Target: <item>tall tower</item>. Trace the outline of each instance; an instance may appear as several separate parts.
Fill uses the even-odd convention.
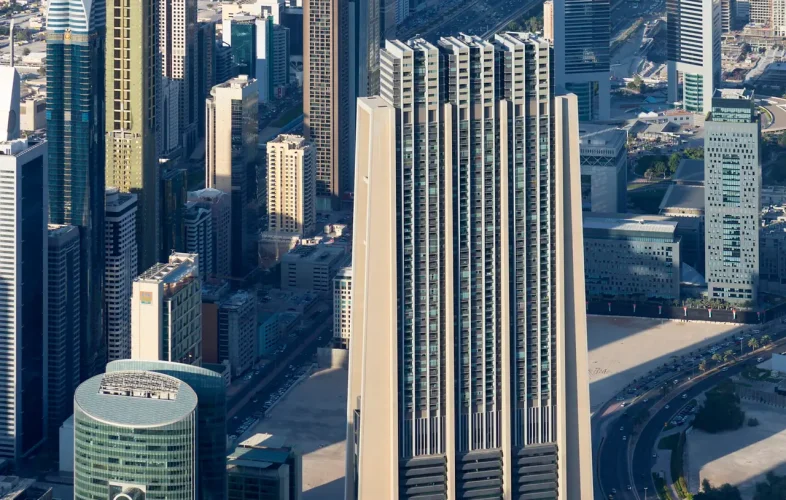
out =
[[[711,107],[714,90],[720,86],[721,80],[721,6],[719,0],[666,0],[667,36],[668,101],[673,102],[679,101],[678,83],[679,75],[682,74],[682,107],[689,112],[706,113]]]
[[[47,59],[47,114],[49,217],[50,223],[74,225],[79,228],[81,253],[81,296],[80,379],[84,380],[104,370],[107,348],[103,325],[104,285],[104,200],[105,178],[105,23],[106,17],[105,0],[89,2],[70,2],[66,0],[50,0],[48,4],[46,41]]]
[[[705,211],[706,269],[709,298],[719,298],[732,302],[755,302],[757,298],[759,271],[759,246],[761,175],[761,124],[755,108],[753,92],[749,90],[716,90],[709,117],[705,124]]]
[[[48,238],[47,143],[19,137],[19,102],[20,96],[19,75],[13,67],[0,67],[0,204],[3,208],[0,212],[0,285],[0,338],[4,339],[0,347],[0,377],[3,381],[0,399],[0,458],[15,460],[20,459],[41,444],[46,437],[47,405],[47,373],[46,354],[48,334],[47,287]]]
[[[117,187],[122,192],[128,192],[138,195],[137,233],[138,254],[140,269],[146,269],[157,262],[159,246],[159,172],[157,143],[159,92],[161,69],[159,65],[159,43],[158,0],[146,0],[130,3],[125,0],[111,0],[106,16],[108,26],[112,27],[108,33],[106,66],[112,70],[106,72],[106,185]]]
[[[133,283],[138,271],[138,250],[136,238],[137,196],[129,193],[120,193],[117,188],[107,188],[106,193],[106,274],[105,281],[107,290],[105,295],[106,305],[106,336],[108,344],[108,361],[131,358],[131,303]]]
[[[161,132],[164,137],[162,153],[168,153],[182,147],[184,156],[190,154],[196,142],[197,133],[198,111],[201,104],[198,93],[197,64],[197,0],[159,0],[159,50],[161,55],[162,83],[162,93]]]
[[[579,99],[579,120],[609,120],[610,113],[610,0],[553,0],[553,39],[555,54],[555,71],[556,85],[576,94]]]
[[[279,135],[274,140],[267,143],[268,201],[268,230],[292,233],[304,237],[312,235],[315,229],[316,219],[315,178],[315,153],[313,145],[305,141],[303,137],[294,135]]]
[[[256,262],[256,217],[257,201],[256,178],[258,156],[258,92],[256,80],[243,75],[215,86],[206,102],[207,131],[206,138],[206,186],[228,193],[231,201],[231,252],[232,276],[243,277]]]
[[[577,105],[575,96],[555,97],[551,67],[552,52],[547,41],[523,33],[497,35],[492,44],[477,37],[442,38],[437,46],[422,40],[388,41],[381,54],[382,96],[359,99],[352,296],[346,488],[348,499],[395,499],[418,494],[418,484],[428,484],[431,492],[449,500],[478,496],[510,499],[516,490],[568,498],[592,498],[592,483],[580,191]]]
[[[342,193],[352,186],[351,168],[349,164],[350,98],[349,75],[349,5],[347,0],[303,0],[304,29],[303,80],[304,128],[306,139],[315,144],[317,156],[316,164],[318,208],[322,210],[337,207]]]

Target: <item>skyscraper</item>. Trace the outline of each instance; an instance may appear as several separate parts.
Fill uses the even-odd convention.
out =
[[[70,2],[66,0],[53,0],[48,3],[46,40],[47,62],[47,129],[49,176],[49,221],[55,224],[67,224],[79,227],[81,242],[81,275],[80,376],[82,380],[102,371],[106,362],[107,348],[103,325],[104,285],[104,222],[105,156],[105,29],[106,13],[105,0],[86,2]]]
[[[211,210],[206,204],[192,201],[186,203],[183,217],[184,221],[184,247],[182,250],[186,252],[199,255],[199,272],[200,276],[206,277],[214,275],[213,241],[213,220]]]
[[[555,55],[554,62],[556,84],[577,95],[579,104],[579,120],[608,120],[610,115],[610,0],[553,0],[553,39]]]
[[[213,232],[211,236],[212,246],[212,267],[214,275],[225,278],[231,276],[232,263],[231,244],[231,200],[228,194],[216,189],[207,188],[197,191],[189,192],[188,197],[189,202],[194,202],[210,210],[212,221]]]
[[[95,498],[122,499],[165,498],[172,500],[192,500],[197,498],[197,465],[198,447],[197,394],[188,384],[172,376],[150,371],[114,371],[96,376],[79,385],[74,398],[74,499],[87,500]]]
[[[111,27],[107,39],[107,67],[112,69],[106,73],[106,185],[117,187],[122,192],[128,192],[138,195],[137,230],[138,260],[141,269],[146,269],[157,261],[159,249],[159,172],[157,142],[160,70],[159,63],[159,45],[158,0],[143,0],[129,5],[123,0],[113,0],[106,14],[107,25]]]
[[[137,196],[129,193],[120,193],[117,188],[106,188],[106,246],[105,305],[106,317],[105,321],[109,360],[126,359],[131,356],[131,303],[133,283],[138,271],[138,250],[136,238]]]
[[[256,17],[249,15],[235,15],[229,23],[231,28],[230,43],[233,61],[236,66],[238,75],[245,75],[250,78],[256,78],[257,50],[257,34]]]
[[[214,188],[229,194],[231,202],[231,236],[230,241],[232,269],[232,275],[242,277],[256,264],[257,244],[256,218],[257,196],[256,184],[258,153],[258,93],[256,80],[242,75],[215,86],[206,102],[207,126],[206,149],[206,187]]]
[[[554,31],[554,4],[553,0],[546,0],[543,4],[543,36],[545,39],[553,42],[554,36],[553,29]]]
[[[197,131],[199,137],[204,137],[205,131],[205,109],[202,104],[212,88],[216,84],[215,80],[216,76],[216,23],[213,21],[199,22],[197,34],[197,55],[196,59],[197,65],[197,106],[198,120]]]
[[[416,496],[420,484],[441,498],[508,498],[516,491],[544,497],[592,498],[592,492],[580,190],[577,105],[575,96],[554,96],[550,44],[529,34],[497,34],[492,44],[477,37],[442,38],[438,47],[422,40],[388,41],[381,55],[382,97],[359,99],[353,257],[353,293],[348,406],[347,499],[392,499]]]
[[[721,0],[721,22],[722,32],[726,33],[734,29],[736,25],[737,10],[736,6],[737,4],[736,0]]]
[[[349,8],[347,0],[303,0],[304,28],[303,80],[304,130],[306,138],[316,146],[316,160],[318,209],[323,210],[338,206],[340,195],[352,186],[349,161],[350,104],[349,67]]]
[[[720,86],[721,80],[721,9],[719,0],[666,0],[667,32],[668,101],[679,102],[679,75],[682,75],[682,106],[687,112],[706,113],[711,107],[714,90]]]
[[[0,204],[3,208],[0,212],[0,298],[0,336],[3,340],[0,350],[0,378],[4,381],[0,393],[0,457],[15,460],[23,457],[43,442],[46,436],[47,404],[47,367],[45,360],[48,323],[47,298],[47,231],[48,190],[47,185],[47,143],[19,137],[19,110],[20,82],[18,73],[11,67],[0,67]]]
[[[760,24],[769,25],[771,21],[773,0],[750,0],[749,14],[750,22]]]
[[[47,397],[48,407],[47,428],[50,436],[55,436],[59,427],[73,412],[73,394],[80,382],[80,322],[81,318],[80,289],[80,236],[78,227],[67,225],[50,225],[48,233],[48,268],[47,313],[48,323],[47,356],[48,374]]]
[[[170,153],[181,147],[184,155],[189,155],[196,142],[197,132],[198,110],[202,102],[198,95],[197,52],[197,0],[159,1],[159,49],[162,61],[162,91],[161,130],[164,140],[162,153]]]
[[[200,366],[202,358],[201,351],[202,338],[201,327],[201,285],[198,269],[198,256],[194,254],[172,253],[167,263],[156,264],[142,274],[134,281],[131,305],[131,359],[137,360],[170,361]]]
[[[240,376],[253,367],[256,360],[257,346],[257,323],[256,300],[255,296],[244,290],[240,290],[223,300],[218,308],[217,320],[218,362],[228,361],[233,378]]]
[[[312,235],[315,229],[316,217],[315,172],[315,151],[313,146],[300,136],[282,134],[267,143],[268,201],[268,230],[293,233],[302,237]]]
[[[198,498],[204,500],[220,500],[225,498],[226,478],[226,390],[223,377],[218,373],[196,366],[164,361],[151,361],[123,360],[109,363],[106,368],[107,373],[136,371],[140,370],[159,373],[179,379],[193,389],[197,396],[198,448]]]
[[[163,171],[160,178],[160,227],[161,231],[160,238],[160,252],[157,260],[164,263],[173,251],[182,251],[184,247],[184,212],[187,199],[187,170],[170,168]]]
[[[753,92],[749,90],[729,90],[716,90],[712,103],[712,108],[705,125],[705,229],[706,253],[705,258],[709,298],[720,298],[730,302],[752,302],[757,300],[759,273],[759,236],[761,205],[761,124],[755,108]]]

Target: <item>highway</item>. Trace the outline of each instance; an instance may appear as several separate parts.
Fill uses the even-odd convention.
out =
[[[756,363],[755,359],[759,357],[769,358],[769,353],[784,343],[782,339],[738,363],[727,365],[726,371],[714,370],[701,377],[694,377],[696,362],[685,362],[679,372],[674,372],[665,366],[656,371],[647,381],[642,381],[639,390],[633,389],[638,395],[624,401],[617,401],[608,406],[593,424],[593,432],[599,431],[603,422],[608,426],[595,454],[596,466],[597,494],[602,498],[612,497],[616,500],[640,500],[644,498],[657,498],[651,474],[655,459],[652,454],[660,434],[666,423],[671,421],[686,403],[725,379],[740,372],[747,365]],[[658,405],[656,411],[638,435],[632,435],[634,416],[645,410],[651,411],[658,402],[664,403],[662,396],[664,384],[670,388],[664,404]],[[636,440],[631,462],[629,451],[631,440]],[[773,340],[780,339],[784,332],[771,333]],[[768,329],[762,325],[759,336],[767,334]],[[730,348],[737,350],[739,344],[735,342]],[[703,352],[705,359],[710,358]]]

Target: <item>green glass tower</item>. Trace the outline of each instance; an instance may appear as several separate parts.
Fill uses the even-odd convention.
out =
[[[196,499],[197,461],[197,394],[190,386],[174,377],[148,371],[120,371],[96,376],[86,381],[77,389],[74,400],[74,499],[79,500],[105,499],[190,500]]]

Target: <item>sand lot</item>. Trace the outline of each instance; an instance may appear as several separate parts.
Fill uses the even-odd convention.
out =
[[[302,500],[343,500],[344,492],[347,374],[346,369],[324,369],[316,372],[296,387],[281,401],[275,406],[269,418],[259,422],[253,432],[263,432],[285,437],[286,445],[292,446],[302,453],[302,477],[303,491]]]
[[[786,473],[786,412],[764,405],[743,401],[742,406],[747,418],[756,417],[761,424],[753,428],[746,425],[735,431],[715,435],[696,430],[689,433],[688,446],[689,488],[695,492],[702,480],[706,478],[715,486],[727,482],[739,487],[743,499],[752,499],[756,482],[763,481],[767,471],[773,470],[780,475]]]
[[[639,318],[596,316],[587,316],[588,328],[589,372],[591,405],[593,411],[600,407],[633,379],[645,374],[650,370],[677,355],[689,352],[701,346],[709,344],[731,333],[738,326],[705,322],[686,322]]]

